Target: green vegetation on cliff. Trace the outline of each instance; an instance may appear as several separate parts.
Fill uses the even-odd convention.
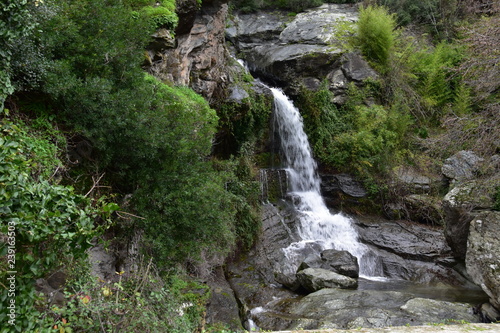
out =
[[[182,266],[188,262],[194,268],[208,257],[225,256],[239,244],[249,247],[258,228],[258,189],[252,168],[244,158],[220,161],[210,158],[212,144],[218,125],[218,116],[203,98],[186,87],[176,87],[144,73],[141,67],[144,49],[155,28],[174,28],[177,21],[173,2],[162,2],[161,7],[150,1],[47,0],[11,2],[8,13],[12,18],[1,32],[10,38],[2,41],[2,58],[8,60],[2,69],[1,97],[6,109],[1,114],[1,191],[0,232],[7,236],[14,223],[16,240],[15,265],[9,269],[2,260],[2,283],[6,284],[7,270],[17,270],[16,325],[5,329],[22,332],[46,331],[55,326],[67,332],[86,330],[116,332],[126,326],[132,331],[189,332],[197,329],[208,293],[190,293],[203,287],[182,277]],[[118,235],[125,238],[142,232],[146,257],[154,255],[155,263],[145,261],[139,270],[114,277],[112,281],[94,281],[85,262],[86,249],[102,239]],[[54,309],[35,296],[34,280],[48,277],[54,271],[65,272],[67,279],[65,300]],[[2,255],[11,254],[7,245],[2,241]],[[2,296],[2,309],[6,309],[9,298]],[[190,315],[177,318],[180,310]],[[8,322],[2,310],[2,323]]]

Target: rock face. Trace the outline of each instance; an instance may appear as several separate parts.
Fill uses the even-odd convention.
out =
[[[242,330],[242,324],[240,318],[238,305],[234,293],[229,284],[224,277],[224,273],[221,267],[218,267],[212,279],[208,283],[211,290],[210,298],[207,305],[206,322],[208,324],[214,324],[222,322],[227,323],[232,330]]]
[[[466,256],[466,265],[467,271],[474,281],[487,293],[490,298],[490,303],[499,310],[500,308],[500,259],[499,255],[500,251],[500,212],[486,211],[478,214],[470,224],[470,236],[469,234]]]
[[[262,186],[261,191],[262,201],[265,202],[269,201],[271,202],[275,202],[279,199],[284,199],[288,190],[288,177],[285,169],[261,169],[259,175],[260,181]]]
[[[326,249],[321,254],[322,264],[322,268],[332,270],[337,273],[343,275],[353,278],[359,278],[359,265],[356,257],[355,257],[346,251],[342,251],[330,249]]]
[[[443,200],[443,206],[446,224],[444,233],[447,241],[457,258],[464,259],[467,247],[467,240],[469,232],[469,224],[476,214],[478,210],[491,208],[493,204],[491,198],[483,192],[484,187],[479,181],[472,180],[467,182],[459,183],[446,194]]]
[[[378,327],[396,325],[419,325],[430,322],[441,322],[447,319],[464,320],[478,322],[480,318],[472,314],[472,305],[456,304],[459,299],[444,299],[433,302],[419,301],[419,296],[384,289],[393,287],[393,282],[366,291],[366,281],[359,279],[355,290],[341,288],[355,288],[357,280],[332,272],[341,266],[345,275],[353,264],[349,254],[335,250],[322,250],[319,244],[314,243],[298,246],[300,250],[287,252],[282,250],[298,240],[294,214],[283,201],[276,206],[264,205],[263,232],[255,247],[246,254],[228,264],[226,274],[240,306],[243,322],[252,322],[264,330],[370,327]],[[439,230],[422,225],[399,222],[363,220],[359,222],[360,238],[372,251],[371,259],[382,269],[385,276],[423,283],[421,288],[427,298],[439,296],[445,290],[455,290],[449,285],[471,286],[459,273],[440,263],[451,257],[451,252]],[[306,296],[296,292],[304,289],[309,292],[319,290]],[[447,287],[432,289],[434,285]],[[345,257],[345,263],[336,256]],[[464,291],[457,291],[459,295],[465,295]]]
[[[179,24],[176,34],[175,42],[171,42],[167,39],[163,47],[153,47],[148,51],[150,62],[147,70],[162,80],[167,80],[175,84],[189,86],[198,93],[209,99],[223,95],[222,91],[226,88],[229,81],[226,67],[228,56],[224,41],[225,31],[225,24],[228,10],[227,3],[216,1],[203,2],[201,10],[199,10],[195,0],[187,0],[178,2]],[[154,36],[156,41],[164,39],[166,32],[158,36]]]
[[[478,317],[473,314],[472,306],[461,303],[414,298],[409,294],[391,291],[323,289],[299,299],[283,301],[275,305],[275,310],[271,312],[262,311],[255,316],[255,321],[258,326],[265,329],[271,326],[283,330],[287,329],[291,330],[330,329],[350,329],[362,327],[384,327],[389,326],[420,325],[427,323],[441,323],[447,320],[465,320],[471,322],[478,322]]]
[[[338,20],[353,22],[357,20],[358,13],[356,6],[337,4],[326,4],[317,8],[311,9],[292,18],[280,12],[262,12],[255,14],[236,15],[230,21],[229,27],[226,29],[227,37],[235,47],[237,52],[243,56],[251,70],[266,79],[284,87],[288,95],[297,95],[300,85],[312,90],[318,89],[325,78],[330,82],[330,88],[336,95],[334,102],[341,103],[345,100],[345,93],[349,82],[360,84],[368,78],[376,78],[377,74],[370,68],[365,60],[357,53],[345,54],[337,45],[335,34]]]
[[[362,198],[368,194],[361,183],[348,174],[337,174],[333,175],[329,174],[321,174],[321,193],[328,205],[332,207],[341,207],[344,202],[357,203]]]

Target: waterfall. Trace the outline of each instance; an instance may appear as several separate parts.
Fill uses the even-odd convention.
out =
[[[296,250],[301,248],[312,242],[319,244],[322,249],[329,249],[346,250],[356,257],[360,265],[360,274],[367,276],[373,276],[374,269],[367,259],[369,252],[366,246],[358,241],[357,233],[352,224],[351,219],[341,214],[331,214],[320,193],[320,181],[317,171],[317,165],[313,157],[307,136],[304,131],[302,118],[298,110],[280,89],[271,88],[274,97],[275,125],[280,138],[281,151],[283,155],[284,164],[288,174],[290,189],[289,193],[300,218],[299,235],[302,240],[291,244],[284,250],[287,257],[293,257]]]

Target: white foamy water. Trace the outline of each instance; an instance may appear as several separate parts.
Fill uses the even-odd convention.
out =
[[[297,251],[311,243],[319,244],[322,249],[334,249],[348,251],[357,258],[360,265],[360,275],[374,275],[375,268],[370,264],[371,260],[362,259],[368,252],[368,248],[358,241],[357,232],[352,226],[351,219],[341,214],[332,214],[326,206],[320,192],[320,181],[317,171],[317,165],[313,157],[307,136],[303,129],[303,122],[299,111],[280,89],[271,88],[274,96],[276,126],[280,138],[281,150],[283,154],[285,166],[289,175],[291,192],[289,193],[298,212],[300,217],[299,235],[302,240],[291,244],[288,248],[284,249],[286,256],[291,258],[296,255]]]

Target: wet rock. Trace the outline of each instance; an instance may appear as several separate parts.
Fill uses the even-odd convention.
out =
[[[470,233],[468,238],[466,258],[466,266],[467,272],[478,285],[487,293],[490,298],[490,302],[495,308],[500,309],[500,258],[497,253],[500,253],[500,212],[492,211],[486,211],[478,214],[470,224]]]
[[[286,255],[282,249],[298,240],[294,223],[294,216],[292,212],[286,209],[286,206],[275,206],[268,204],[263,206],[262,219],[262,232],[254,247],[246,254],[232,261],[227,264],[227,272],[228,280],[240,304],[248,309],[262,306],[270,302],[276,297],[291,297],[295,294],[289,289],[282,288],[276,277],[281,274],[285,277],[293,277],[289,285],[293,287],[293,280],[296,280],[295,273],[300,262],[296,263],[294,267],[287,263]]]
[[[492,202],[491,197],[482,192],[485,187],[477,181],[469,181],[457,185],[448,192],[443,199],[443,206],[445,217],[445,228],[444,232],[446,239],[454,254],[457,258],[464,259],[467,247],[467,240],[469,232],[469,224],[476,214],[478,209],[487,209],[492,207]]]
[[[442,203],[440,199],[429,195],[421,194],[414,194],[403,197],[403,200],[405,208],[406,217],[411,220],[429,224],[432,225],[444,225],[444,212],[442,207]]]
[[[323,262],[320,255],[316,254],[313,254],[309,256],[298,266],[297,272],[308,268],[321,268]]]
[[[307,290],[311,292],[326,288],[343,288],[341,289],[355,288],[357,285],[357,280],[325,269],[319,268],[308,268],[298,272],[297,277],[301,285]]]
[[[496,309],[489,303],[484,303],[480,305],[480,307],[476,310],[480,315],[481,317],[483,322],[496,322],[500,321],[500,311]]]
[[[460,151],[451,157],[445,160],[442,167],[442,171],[443,175],[452,180],[457,181],[469,180],[472,179],[479,169],[480,166],[484,159],[478,156],[472,151]]]
[[[375,223],[365,220],[366,223],[361,223],[359,231],[360,238],[365,242],[375,246],[376,247],[397,254],[403,258],[431,262],[440,257],[449,254],[450,250],[444,238],[441,230],[432,228],[419,224],[402,221],[397,222],[387,221],[383,221],[379,223]]]
[[[301,265],[308,265],[304,261],[315,260],[310,258],[317,257],[322,249],[321,245],[315,242],[303,243],[302,242],[292,244],[283,251],[284,255],[275,267],[274,277],[276,281],[293,290],[297,290],[300,286],[300,282],[296,274],[296,273]]]
[[[433,323],[442,322],[443,320],[452,321],[454,320],[458,322],[478,322],[479,320],[478,316],[474,314],[474,310],[470,304],[462,303],[450,302],[421,298],[413,298],[405,303],[401,308],[402,310],[406,312],[411,316],[417,318],[420,322]]]
[[[221,267],[218,267],[213,278],[207,282],[211,291],[206,310],[206,324],[226,323],[232,330],[241,330],[242,326],[239,313],[239,308],[234,293],[229,284],[224,277],[224,273]]]
[[[322,265],[321,267],[325,269],[331,270],[339,274],[347,276],[353,278],[359,278],[359,266],[357,258],[355,257],[347,251],[341,251],[332,249],[328,249],[321,252]]]

